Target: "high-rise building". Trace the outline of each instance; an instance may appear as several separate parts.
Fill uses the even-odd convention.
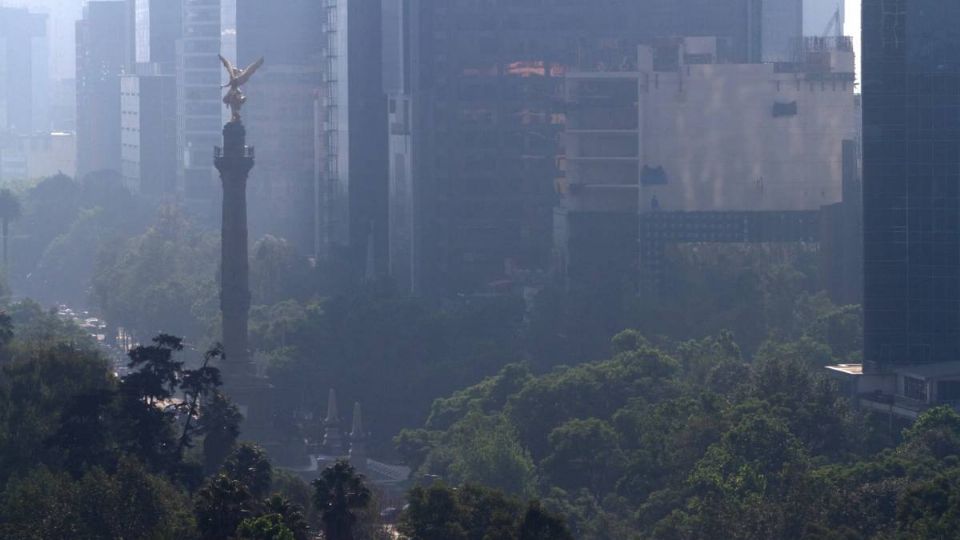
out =
[[[790,69],[774,64],[737,64],[717,62],[716,38],[662,39],[655,47],[641,46],[631,51],[615,47],[584,51],[579,65],[567,72],[564,93],[567,104],[561,173],[556,184],[562,199],[555,218],[558,270],[578,286],[613,286],[613,293],[621,296],[623,282],[635,280],[638,268],[643,292],[656,292],[665,248],[672,243],[817,241],[820,210],[843,202],[846,158],[844,149],[857,133],[857,107],[854,91],[854,57],[850,40],[812,40],[804,45],[803,62],[791,63]],[[667,64],[662,58],[679,59],[680,64]]]
[[[176,192],[177,168],[176,80],[173,75],[140,73],[121,77],[121,172],[125,182],[131,191],[153,197],[174,196]]]
[[[77,173],[81,176],[97,170],[120,170],[121,131],[120,110],[120,76],[130,63],[129,49],[125,40],[128,35],[126,31],[129,21],[127,5],[121,2],[91,1],[85,6],[83,19],[77,22],[76,32],[77,48]]]
[[[263,56],[267,61],[246,88],[250,101],[245,110],[245,123],[250,127],[251,141],[259,150],[258,166],[251,174],[251,223],[254,231],[282,236],[306,253],[313,253],[315,244],[315,127],[314,110],[315,96],[322,83],[321,73],[326,45],[320,30],[326,11],[325,3],[308,0],[291,0],[276,4],[253,0],[239,0],[236,5],[238,61],[243,67]]]
[[[0,133],[26,135],[49,132],[49,81],[47,15],[31,13],[27,9],[0,7]]]
[[[960,18],[960,3],[935,0],[863,0],[863,102],[865,371],[883,371],[906,365],[957,361],[960,357],[960,165],[957,161],[960,145],[955,116],[960,106],[960,34],[955,31]]]
[[[236,0],[237,50],[240,62],[246,65],[261,57],[267,58],[270,62],[264,67],[269,69],[269,64],[286,65],[310,65],[319,63],[326,44],[320,33],[329,2],[310,0],[285,0],[281,2],[264,2],[260,0]]]
[[[154,64],[160,66],[159,71],[165,74],[173,74],[176,66],[177,41],[182,37],[183,26],[181,14],[182,7],[180,1],[170,0],[132,0],[135,4],[134,8],[135,40],[135,59],[137,64]]]
[[[402,288],[418,291],[448,293],[481,289],[491,282],[501,282],[517,269],[545,269],[551,265],[553,209],[557,201],[553,182],[558,173],[557,148],[566,117],[560,99],[565,71],[577,63],[584,44],[604,40],[633,45],[665,36],[712,36],[718,38],[717,59],[740,64],[762,60],[762,3],[752,0],[651,0],[643,2],[621,2],[614,0],[558,0],[500,3],[494,7],[482,1],[391,0],[386,36],[395,41],[383,48],[392,54],[386,64],[399,63],[400,72],[388,71],[391,87],[390,114],[390,269]]]
[[[235,60],[239,59],[237,47],[237,14],[238,0],[221,0],[221,54],[226,58]],[[223,108],[223,120],[226,124],[231,118],[231,114],[228,108]],[[228,74],[224,71],[222,77],[222,84],[226,85],[229,79]]]
[[[52,131],[76,133],[77,113],[76,96],[77,88],[76,79],[60,79],[53,82],[51,86],[51,105],[50,109],[51,127]],[[71,159],[75,159],[74,155]]]
[[[326,58],[321,65],[322,79],[317,106],[317,153],[323,158],[316,172],[316,220],[318,256],[323,258],[342,252],[357,275],[385,273],[387,254],[387,186],[388,180],[387,147],[387,101],[383,86],[382,0],[330,0],[326,2],[321,34]]]
[[[202,202],[215,200],[218,187],[212,161],[212,149],[221,143],[222,112],[224,107],[220,87],[223,68],[217,56],[220,52],[221,42],[221,0],[180,0],[182,9],[182,37],[177,43],[176,70],[178,127],[177,134],[179,188],[187,200]]]
[[[960,17],[960,3],[937,0],[862,0],[863,205],[863,254],[864,364],[828,366],[829,371],[866,408],[913,419],[926,409],[938,405],[955,405],[960,399],[960,188],[959,140],[955,113],[960,109],[960,36],[955,29]]]
[[[251,174],[251,222],[255,234],[267,233],[287,239],[304,254],[313,254],[314,240],[315,125],[314,116],[314,101],[320,79],[320,65],[265,65],[245,91],[250,99],[244,115],[245,123],[251,127],[250,141],[258,148],[258,166]]]

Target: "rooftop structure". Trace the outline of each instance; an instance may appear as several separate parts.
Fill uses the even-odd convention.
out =
[[[829,375],[841,384],[841,390],[858,403],[862,408],[907,419],[915,419],[927,409],[938,406],[945,405],[960,407],[960,362],[945,362],[938,363],[896,367],[891,371],[882,374],[865,371],[862,364],[843,364],[827,367]]]

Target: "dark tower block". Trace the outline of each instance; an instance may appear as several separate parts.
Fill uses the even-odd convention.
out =
[[[863,40],[863,139],[864,373],[889,373],[899,368],[960,360],[960,168],[957,112],[960,108],[960,33],[956,32],[960,15],[960,2],[937,0],[864,0],[862,4]]]
[[[235,120],[226,124],[223,131],[223,147],[216,150],[215,165],[220,174],[223,189],[221,251],[221,292],[220,297],[223,331],[222,335],[227,367],[226,372],[228,385],[253,376],[254,372],[248,351],[248,317],[250,305],[246,187],[249,174],[254,165],[254,150],[245,145],[245,129],[242,122]]]

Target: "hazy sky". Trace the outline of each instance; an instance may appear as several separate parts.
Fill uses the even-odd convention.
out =
[[[74,48],[75,39],[74,34],[74,23],[82,15],[82,6],[87,0],[0,0],[0,5],[13,6],[26,6],[49,13],[51,17],[50,21],[51,47],[50,55],[51,61],[51,72],[55,78],[72,78],[74,74],[75,57]],[[858,65],[859,70],[860,21],[860,0],[846,0],[846,18],[845,33],[854,37],[857,49]],[[823,2],[833,2],[837,0],[806,0],[808,4]]]
[[[846,11],[845,34],[852,36],[856,52],[858,80],[859,80],[860,66],[861,28],[861,19],[860,0],[847,0]]]

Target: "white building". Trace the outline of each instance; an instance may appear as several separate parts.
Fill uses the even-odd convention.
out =
[[[143,73],[137,75],[125,75],[120,78],[121,94],[121,173],[128,188],[133,192],[156,197],[161,196],[174,197],[176,193],[177,168],[177,127],[176,78],[171,75]]]

